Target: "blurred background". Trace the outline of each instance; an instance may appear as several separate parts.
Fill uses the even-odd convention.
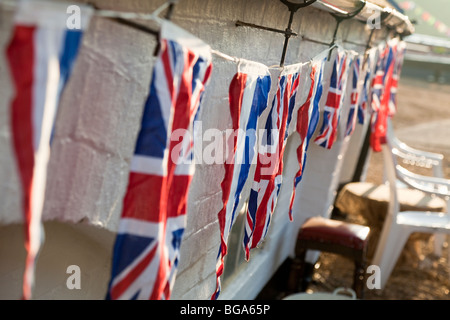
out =
[[[408,77],[425,80],[429,82],[445,83],[450,84],[450,1],[446,0],[435,0],[431,1],[423,0],[417,0],[413,1],[397,1],[397,5],[398,9],[408,16],[414,24],[415,30],[415,34],[405,38],[408,44],[405,59],[404,68],[402,73],[403,77]]]

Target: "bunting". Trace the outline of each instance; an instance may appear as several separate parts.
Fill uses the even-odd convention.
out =
[[[270,75],[266,66],[241,59],[238,66],[238,70],[229,86],[229,100],[233,134],[227,138],[227,150],[233,150],[228,155],[224,165],[225,175],[221,184],[223,204],[218,216],[221,237],[221,241],[216,261],[216,290],[210,299],[214,300],[218,298],[221,288],[220,278],[223,273],[224,259],[227,253],[227,245],[228,237],[235,220],[238,206],[241,199],[241,192],[248,178],[250,167],[256,155],[257,138],[256,133],[259,118],[267,106],[269,92],[271,85]]]
[[[310,75],[311,83],[308,95],[306,100],[298,110],[297,119],[296,130],[300,136],[301,141],[299,146],[297,149],[297,156],[299,168],[294,178],[293,187],[289,209],[289,217],[292,222],[293,218],[292,210],[295,197],[295,189],[302,179],[306,164],[309,142],[313,135],[317,127],[319,120],[319,104],[323,91],[323,75],[326,58],[324,58],[313,62]]]
[[[404,41],[400,41],[396,46],[396,53],[392,75],[392,81],[390,89],[389,108],[389,115],[392,116],[397,112],[397,97],[398,83],[400,76],[404,58],[406,48],[406,44]]]
[[[278,87],[265,125],[263,138],[259,147],[257,162],[254,179],[251,190],[245,223],[243,244],[247,261],[249,258],[251,249],[256,247],[266,236],[277,200],[282,181],[283,161],[283,156],[288,136],[288,130],[291,120],[297,94],[299,89],[300,73],[303,66],[301,63],[284,68],[278,79]]]
[[[371,106],[372,98],[372,81],[375,76],[375,71],[380,51],[378,47],[374,47],[368,51],[366,56],[366,60],[362,68],[362,72],[364,76],[358,104],[358,124],[364,124],[366,117],[372,113],[372,109],[367,106]]]
[[[348,64],[347,53],[343,50],[338,50],[333,63],[333,68],[326,102],[323,115],[323,120],[321,128],[315,140],[315,143],[327,149],[331,149],[337,138],[337,133],[342,103],[346,86]]]
[[[374,79],[372,85],[372,103],[371,130],[370,145],[375,152],[381,152],[381,145],[385,143],[387,128],[387,119],[395,113],[394,106],[390,101],[394,98],[396,89],[394,89],[394,96],[391,97],[391,89],[397,84],[394,80],[394,67],[396,62],[397,50],[397,40],[395,39],[387,43],[384,47],[380,46],[380,55],[376,66]]]
[[[129,180],[127,191],[123,201],[123,209],[114,248],[111,278],[108,289],[107,299],[169,299],[175,279],[179,260],[179,251],[186,223],[187,198],[190,184],[195,168],[193,161],[193,143],[192,139],[193,123],[198,111],[203,93],[208,82],[212,69],[210,48],[200,40],[169,22],[163,22],[161,26],[160,52],[155,63],[149,95],[144,107],[140,131],[136,142],[134,155],[131,161]]]
[[[413,1],[403,1],[398,4],[404,10],[408,11],[407,15],[411,14],[421,19],[436,30],[450,38],[450,27],[436,17],[425,9],[419,5],[418,5]],[[439,7],[441,10],[446,9]]]
[[[67,29],[67,5],[46,1],[20,1],[17,5],[12,36],[7,49],[7,57],[15,91],[14,97],[11,104],[11,122],[13,146],[16,158],[22,190],[22,204],[24,212],[25,232],[25,245],[27,253],[23,283],[23,299],[30,299],[32,295],[36,260],[44,239],[44,232],[41,220],[44,202],[47,173],[47,167],[50,156],[50,145],[61,94],[69,78],[81,44],[82,36],[88,25],[92,13],[90,9],[84,6],[79,6],[83,18],[78,29]]]
[[[345,134],[345,136],[350,136],[354,132],[357,120],[358,114],[358,98],[359,94],[358,89],[358,84],[359,78],[361,71],[361,56],[359,56],[354,59],[352,66],[352,83],[350,101],[350,106]]]

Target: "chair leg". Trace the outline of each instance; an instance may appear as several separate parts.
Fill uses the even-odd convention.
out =
[[[383,230],[380,240],[373,259],[372,264],[379,266],[380,270],[381,286],[383,290],[392,271],[395,266],[400,254],[403,249],[406,242],[410,235],[411,230],[398,225],[392,225],[389,230]]]
[[[366,262],[364,261],[360,261],[356,260],[355,263],[354,275],[353,284],[353,289],[355,292],[358,299],[364,299],[365,276]]]
[[[306,253],[307,249],[301,248],[296,250],[296,256],[292,263],[288,283],[288,294],[296,293],[303,290],[303,281],[305,270],[305,261]]]
[[[442,255],[442,251],[443,245],[445,241],[445,236],[447,235],[440,233],[435,233],[434,236],[434,254],[439,257],[443,256]]]

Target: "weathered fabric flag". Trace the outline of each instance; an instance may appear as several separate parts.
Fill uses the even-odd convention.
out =
[[[381,151],[381,145],[386,142],[387,124],[388,117],[394,116],[397,110],[396,99],[397,88],[405,51],[405,42],[393,39],[386,43],[385,47],[381,49],[380,56],[377,65],[376,75],[373,82],[371,130],[371,146],[373,150],[377,152]]]
[[[192,131],[195,118],[212,69],[210,48],[200,40],[165,20],[161,25],[160,42],[160,51],[155,64],[148,98],[145,104],[140,129],[131,163],[128,187],[123,202],[123,210],[114,247],[111,279],[109,285],[107,299],[169,299],[176,275],[179,257],[179,251],[186,222],[187,197],[190,183],[194,172]]]
[[[293,218],[292,210],[294,202],[296,188],[302,179],[306,164],[307,154],[310,139],[311,139],[317,127],[319,120],[319,103],[322,96],[323,89],[322,85],[324,68],[326,58],[313,61],[310,75],[311,83],[308,95],[306,100],[298,110],[297,119],[296,130],[300,136],[301,141],[299,146],[297,149],[297,156],[299,168],[294,178],[293,185],[293,190],[290,203],[289,212],[289,217],[292,222]]]
[[[275,208],[282,181],[283,163],[283,156],[288,136],[288,130],[295,104],[297,93],[299,89],[300,75],[303,64],[298,64],[284,68],[278,79],[277,93],[274,97],[271,109],[267,118],[261,143],[258,150],[258,155],[254,178],[251,189],[246,218],[245,223],[243,244],[247,261],[250,256],[250,250],[255,247],[264,240],[268,230],[273,212]]]
[[[362,64],[361,68],[363,69],[360,77],[364,77],[361,90],[359,94],[358,109],[358,124],[364,124],[367,113],[371,110],[366,106],[370,105],[371,99],[371,81],[374,75],[374,70],[376,65],[376,61],[378,52],[377,48],[371,48],[367,53],[366,60]]]
[[[364,124],[366,117],[368,101],[368,93],[369,95],[368,88],[370,86],[366,85],[370,82],[370,71],[368,67],[367,70],[364,76],[364,83],[363,83],[358,104],[357,113],[357,120],[359,124]]]
[[[393,80],[392,75],[393,75],[394,63],[396,51],[396,47],[388,44],[382,48],[380,45],[380,52],[375,71],[375,75],[372,86],[372,101],[371,130],[370,145],[375,152],[381,152],[381,145],[385,143],[387,128],[387,121],[389,114],[390,89],[391,89]]]
[[[229,102],[233,128],[233,134],[227,138],[227,150],[231,150],[224,164],[225,175],[221,184],[223,205],[218,215],[221,238],[221,242],[216,262],[216,290],[210,299],[217,300],[221,289],[220,278],[223,273],[224,259],[227,253],[227,243],[229,234],[234,223],[241,198],[241,193],[248,178],[250,167],[256,156],[257,140],[256,131],[258,127],[258,121],[262,113],[266,109],[268,97],[271,86],[270,74],[266,66],[249,61],[241,60],[238,66],[238,71],[229,86]]]
[[[337,54],[336,52],[328,93],[323,115],[323,120],[321,128],[315,140],[316,144],[328,149],[331,149],[337,138],[337,133],[341,108],[347,81],[348,67],[348,59],[347,54],[344,50],[338,49]]]
[[[392,116],[396,114],[397,108],[397,99],[396,97],[398,88],[398,84],[404,59],[404,55],[406,50],[406,43],[403,41],[399,41],[396,45],[394,42],[393,46],[396,46],[396,49],[394,65],[392,73],[392,81],[390,90],[389,109],[389,115]]]
[[[352,73],[352,81],[350,101],[350,106],[345,134],[345,136],[349,136],[354,132],[356,124],[358,111],[358,101],[359,91],[358,84],[359,78],[361,71],[361,67],[362,57],[358,55],[354,60],[351,67]]]
[[[17,5],[12,36],[7,49],[7,56],[12,77],[15,93],[11,106],[11,123],[13,144],[23,193],[22,204],[24,212],[25,232],[25,245],[27,254],[23,284],[23,299],[31,299],[34,282],[34,275],[36,260],[42,243],[44,239],[44,233],[41,219],[44,202],[47,173],[47,167],[50,155],[50,144],[61,94],[70,75],[80,47],[83,32],[87,27],[91,14],[91,10],[84,6],[80,6],[81,21],[76,30],[67,28],[67,5],[44,1],[20,1]]]

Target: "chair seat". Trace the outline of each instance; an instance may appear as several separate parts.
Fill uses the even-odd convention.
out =
[[[339,194],[336,200],[336,206],[340,211],[352,214],[359,214],[359,213],[371,215],[370,211],[378,210],[384,213],[390,200],[389,191],[389,187],[384,184],[376,184],[365,182],[347,183]],[[407,188],[398,188],[398,195],[400,206],[400,211],[423,211],[446,212],[446,201],[438,197],[434,197],[421,191]]]
[[[314,241],[324,243],[334,244],[347,247],[353,249],[362,250],[367,244],[370,228],[368,227],[359,225],[320,217],[311,217],[303,224],[298,234],[298,240]]]
[[[362,217],[365,225],[369,226],[371,231],[368,247],[367,257],[371,259],[375,252],[389,205],[390,199],[390,193],[389,186],[382,184],[377,184],[366,182],[347,183],[342,189],[337,196],[335,206],[339,211],[353,217]],[[418,190],[406,188],[398,188],[397,193],[401,211],[417,211],[446,212],[447,208],[446,201],[438,197],[434,197]],[[415,251],[414,246],[409,246],[411,250]],[[415,241],[411,239],[411,245]]]
[[[444,229],[450,229],[450,220],[448,215],[444,213],[427,212],[407,211],[397,213],[397,224],[399,224],[429,228]]]

